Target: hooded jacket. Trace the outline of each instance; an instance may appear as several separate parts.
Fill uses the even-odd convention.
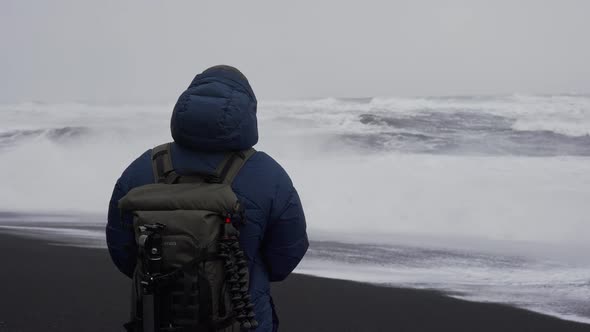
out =
[[[248,160],[234,180],[232,188],[245,207],[247,223],[240,227],[240,243],[249,261],[250,277],[250,292],[259,326],[256,331],[272,331],[278,329],[278,322],[270,294],[270,281],[282,281],[292,272],[304,255],[308,247],[305,217],[298,194],[285,170],[266,153],[258,151]],[[186,91],[181,94],[174,108],[171,120],[171,130],[174,141],[171,148],[172,162],[178,173],[191,172],[212,172],[221,161],[227,151],[243,150],[254,146],[258,140],[256,112],[257,101],[248,81],[237,69],[227,66],[217,66],[208,69],[195,77]],[[136,264],[136,245],[132,229],[124,226],[132,223],[132,214],[120,214],[117,202],[133,188],[155,182],[152,173],[151,150],[148,150],[129,165],[117,181],[110,201],[106,231],[107,244],[112,260],[121,272],[131,278]]]

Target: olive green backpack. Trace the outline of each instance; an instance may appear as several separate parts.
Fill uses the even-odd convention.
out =
[[[255,153],[254,149],[227,153],[215,172],[210,174],[194,173],[181,175],[176,172],[171,161],[170,142],[152,149],[152,161],[155,183],[134,188],[118,202],[122,213],[133,213],[133,229],[137,246],[137,264],[134,272],[132,298],[132,321],[125,325],[128,331],[143,332],[210,331],[237,331],[257,327],[253,307],[250,301],[248,263],[239,245],[237,225],[245,222],[244,210],[231,187],[231,183],[247,160]]]

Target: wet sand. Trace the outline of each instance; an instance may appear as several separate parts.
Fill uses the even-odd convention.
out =
[[[273,294],[280,319],[280,331],[520,331],[590,331],[590,325],[566,321],[536,313],[503,305],[471,302],[449,298],[438,292],[432,291],[380,287],[359,283],[305,276],[294,274],[287,281],[273,285]],[[37,240],[0,233],[0,260],[2,265],[0,276],[0,331],[122,331],[122,323],[127,320],[128,310],[129,280],[117,271],[104,249],[91,249],[47,244],[45,240]]]

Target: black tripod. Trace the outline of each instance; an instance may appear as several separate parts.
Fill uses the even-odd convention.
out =
[[[157,281],[161,275],[162,259],[162,237],[160,233],[166,226],[162,224],[157,223],[155,224],[147,224],[139,227],[141,234],[138,239],[138,244],[140,248],[140,255],[142,255],[142,267],[143,277],[141,281],[142,300],[143,332],[159,332],[160,321],[159,312],[159,308],[160,302],[158,296],[158,292]]]
[[[255,328],[259,325],[255,319],[254,306],[251,302],[248,285],[248,280],[249,276],[247,262],[238,240],[239,232],[232,224],[229,216],[224,225],[219,247],[220,255],[224,260],[224,264],[226,273],[226,281],[230,288],[231,299],[233,308],[236,314],[236,319],[242,328],[247,329]]]

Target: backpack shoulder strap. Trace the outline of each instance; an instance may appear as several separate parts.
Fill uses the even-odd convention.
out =
[[[254,148],[250,148],[242,151],[237,151],[228,153],[224,159],[216,169],[216,174],[218,174],[220,179],[222,183],[231,184],[236,176],[240,170],[250,157],[256,153],[256,151]]]
[[[179,176],[175,171],[172,162],[170,149],[171,143],[167,143],[154,147],[151,152],[152,168],[155,183],[170,183],[175,182]],[[227,153],[226,155],[215,171],[216,178],[222,183],[231,184],[240,170],[249,158],[257,152],[253,147],[246,150]]]
[[[154,147],[151,152],[152,167],[155,183],[162,183],[166,182],[166,178],[171,174],[174,173],[174,168],[172,163],[171,156],[170,147],[171,143],[167,143]]]

